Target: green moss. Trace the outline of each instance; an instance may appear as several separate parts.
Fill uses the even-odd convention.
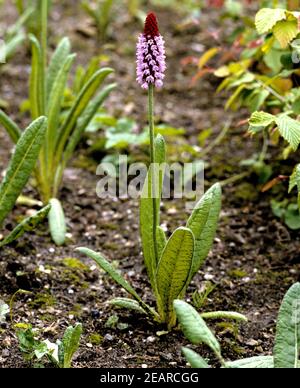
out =
[[[28,306],[33,309],[41,309],[54,306],[56,304],[56,300],[54,296],[52,294],[46,292],[42,293],[37,293],[33,300],[28,303]]]
[[[84,271],[88,271],[89,269],[88,267],[79,260],[76,258],[67,258],[63,259],[63,264],[67,267],[72,269],[76,269]]]
[[[246,271],[238,269],[233,269],[228,271],[229,276],[233,277],[234,278],[243,278],[247,276],[248,275]]]
[[[234,193],[235,197],[246,201],[253,201],[257,199],[258,197],[258,191],[254,186],[249,183],[245,182],[243,182],[237,187]]]
[[[69,310],[69,314],[74,316],[75,317],[80,317],[82,314],[82,305],[78,304],[76,304],[72,307],[74,308],[70,311]]]
[[[103,340],[103,336],[99,335],[101,334],[95,333],[91,333],[93,334],[90,334],[88,338],[88,342],[94,345],[100,345]]]

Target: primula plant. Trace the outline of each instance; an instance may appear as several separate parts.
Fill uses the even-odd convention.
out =
[[[13,128],[11,133],[15,138],[17,142],[16,147],[0,186],[0,227],[2,226],[5,219],[13,208],[17,200],[28,180],[36,164],[44,139],[46,131],[47,121],[45,117],[40,117],[31,124],[21,135],[16,128],[14,133]],[[51,206],[48,205],[34,215],[25,219],[11,232],[0,242],[0,248],[11,243],[23,235],[25,232],[33,230],[48,214]]]
[[[219,184],[214,185],[203,197],[196,206],[185,226],[177,229],[168,240],[160,224],[160,203],[164,176],[163,167],[165,160],[165,142],[163,136],[154,134],[154,89],[162,87],[166,67],[164,41],[159,32],[156,16],[151,12],[146,19],[144,33],[140,35],[137,47],[137,80],[143,89],[148,90],[149,122],[150,150],[151,164],[142,191],[140,203],[140,230],[145,264],[156,301],[157,309],[155,310],[145,303],[132,287],[113,267],[102,255],[86,248],[77,249],[91,258],[135,299],[119,298],[110,301],[114,305],[120,307],[136,310],[149,316],[158,322],[165,323],[170,330],[176,323],[176,318],[173,307],[173,301],[177,298],[183,298],[192,279],[203,264],[212,245],[216,230],[221,206],[221,188]]]
[[[192,344],[197,345],[204,343],[213,351],[224,368],[296,368],[300,368],[300,291],[300,283],[296,283],[289,289],[284,298],[278,315],[274,350],[272,356],[261,356],[238,360],[231,362],[226,362],[222,357],[220,344],[212,332],[206,324],[203,318],[208,318],[204,313],[201,317],[193,307],[183,301],[179,300],[174,301],[175,310],[182,329],[185,336]],[[185,347],[182,350],[187,360],[193,368],[210,368],[210,365],[199,355],[191,349]]]
[[[67,110],[63,109],[64,103],[64,96],[70,71],[76,55],[70,53],[70,41],[66,38],[62,39],[54,53],[48,66],[47,63],[47,30],[48,0],[38,0],[40,22],[40,40],[31,34],[32,58],[29,97],[30,112],[33,120],[42,115],[48,116],[48,124],[44,142],[40,152],[39,161],[35,170],[36,184],[42,200],[46,205],[51,201],[52,207],[49,217],[50,228],[53,239],[59,245],[63,244],[65,240],[66,228],[63,209],[58,199],[60,186],[62,182],[65,167],[73,155],[82,135],[105,100],[116,85],[112,84],[100,89],[106,78],[114,71],[110,68],[93,69],[93,72],[88,72],[71,105]],[[4,126],[14,143],[19,139],[21,132],[18,127],[4,112],[0,111],[0,123]]]

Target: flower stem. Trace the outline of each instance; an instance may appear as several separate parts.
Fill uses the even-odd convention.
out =
[[[152,187],[151,188],[151,193],[153,213],[153,240],[155,259],[155,264],[157,265],[159,259],[158,256],[158,251],[156,231],[158,221],[157,217],[158,213],[157,204],[156,176],[155,153],[155,144],[154,121],[154,88],[153,84],[150,84],[148,90],[148,98],[149,120],[149,125],[150,147],[150,172],[152,177],[151,182]]]

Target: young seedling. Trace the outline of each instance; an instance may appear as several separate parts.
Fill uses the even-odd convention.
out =
[[[62,39],[54,53],[50,62],[47,67],[47,32],[48,0],[37,0],[41,27],[39,40],[31,34],[32,58],[29,95],[31,115],[33,119],[43,115],[48,117],[48,125],[39,158],[39,162],[35,170],[37,185],[42,200],[46,205],[50,202],[52,206],[49,217],[50,230],[53,238],[57,245],[62,245],[65,241],[66,227],[63,209],[58,197],[65,167],[72,156],[85,130],[99,109],[116,85],[110,84],[99,91],[106,78],[114,71],[110,68],[104,68],[100,69],[93,67],[93,72],[87,72],[71,106],[67,111],[63,110],[64,95],[69,75],[75,56],[71,52],[70,41],[66,38]],[[17,142],[22,133],[18,126],[4,112],[0,110],[0,123],[5,127],[13,142]]]
[[[71,368],[74,355],[79,347],[82,330],[82,325],[78,323],[74,326],[69,326],[66,330],[62,339],[63,340],[57,340],[56,343],[52,343],[48,340],[40,340],[35,337],[37,337],[36,330],[33,329],[31,325],[25,324],[16,324],[17,332],[17,337],[19,341],[19,346],[25,360],[31,362],[36,360],[40,363],[45,357],[56,366],[60,368]]]
[[[165,164],[165,142],[162,136],[154,134],[154,88],[163,86],[164,71],[166,67],[165,60],[164,40],[159,32],[156,17],[152,12],[147,16],[144,33],[140,36],[137,51],[137,71],[138,81],[143,88],[148,90],[149,104],[150,142],[151,165],[143,189],[140,202],[140,230],[145,264],[156,301],[157,311],[146,304],[126,280],[113,267],[102,255],[86,248],[77,248],[81,252],[90,257],[135,299],[119,298],[110,301],[113,305],[145,313],[161,323],[165,323],[170,329],[176,325],[176,319],[172,303],[175,299],[184,297],[188,286],[195,275],[203,264],[212,245],[216,230],[221,206],[221,188],[219,184],[214,185],[203,197],[196,206],[187,222],[186,226],[178,228],[171,236],[168,241],[164,232],[160,225],[160,204],[164,174],[161,167]],[[146,47],[153,52],[146,54]]]
[[[201,317],[194,308],[185,302],[178,300],[174,301],[175,310],[184,335],[192,344],[197,345],[203,343],[209,346],[215,354],[224,368],[300,368],[300,362],[299,358],[300,352],[300,283],[296,283],[289,289],[284,298],[278,315],[274,349],[273,356],[262,356],[243,359],[231,362],[226,362],[221,355],[221,348],[219,343],[212,332],[207,326],[203,319],[208,317],[205,313]],[[193,368],[210,368],[208,364],[202,357],[192,350],[188,348],[183,348],[182,351],[187,360]]]
[[[0,185],[0,227],[2,226],[5,219],[11,211],[28,180],[35,166],[45,137],[47,122],[46,118],[41,117],[36,120],[21,134],[17,128],[9,121],[7,123],[11,136],[18,140],[16,146],[14,153],[11,159],[4,178]],[[48,215],[51,206],[48,205],[34,215],[25,219],[10,233],[0,242],[0,248],[14,241],[20,237],[26,232],[33,230]]]

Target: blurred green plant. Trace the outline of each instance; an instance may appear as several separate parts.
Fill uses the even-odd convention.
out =
[[[300,346],[300,327],[299,323],[300,311],[300,283],[296,283],[289,289],[284,298],[278,315],[274,349],[272,356],[262,356],[239,360],[231,362],[227,362],[222,358],[221,347],[213,332],[209,329],[204,320],[208,316],[204,314],[200,315],[192,306],[183,301],[177,299],[174,303],[174,307],[182,330],[186,338],[194,345],[205,344],[213,351],[223,368],[246,368],[250,369],[263,368],[300,368],[299,352]],[[185,347],[181,350],[192,368],[210,368],[210,365],[198,354],[190,348]],[[218,318],[216,313],[215,318]]]
[[[113,12],[114,0],[82,0],[81,4],[84,11],[90,16],[94,23],[97,29],[97,34],[99,42],[105,42],[108,35],[108,30],[111,23],[113,19]]]
[[[114,71],[110,68],[99,69],[94,62],[80,78],[77,74],[76,81],[75,95],[68,109],[63,112],[64,96],[70,71],[76,55],[70,53],[71,49],[69,39],[64,37],[57,47],[48,66],[47,65],[47,29],[48,7],[46,0],[39,0],[40,11],[39,15],[42,28],[40,41],[31,34],[32,58],[29,94],[30,111],[32,120],[44,114],[49,119],[44,142],[40,153],[39,162],[35,170],[37,185],[42,200],[46,205],[50,201],[52,205],[49,217],[51,235],[57,245],[62,245],[65,241],[66,228],[63,210],[58,198],[60,186],[62,182],[64,169],[72,156],[84,132],[97,112],[116,85],[110,84],[101,89],[100,88],[107,77]],[[17,125],[2,111],[0,111],[0,122],[9,133],[14,129],[12,140],[16,143],[21,133]]]
[[[17,140],[15,150],[9,164],[5,175],[0,186],[0,227],[2,226],[5,219],[11,211],[28,180],[36,164],[43,141],[45,136],[47,123],[45,118],[41,117],[34,121],[21,135],[11,122],[7,122],[11,137]],[[39,223],[48,215],[51,206],[48,205],[34,215],[25,219],[2,240],[0,240],[0,248],[11,243],[20,237],[26,232],[30,231],[36,228]]]
[[[300,51],[299,36],[300,32],[298,23],[299,13],[281,8],[263,8],[256,13],[255,21],[244,21],[244,28],[236,38],[232,47],[227,51],[219,47],[214,47],[207,51],[197,62],[199,73],[194,77],[194,81],[198,79],[207,73],[213,73],[218,77],[223,79],[218,88],[218,92],[225,90],[231,94],[226,103],[225,109],[239,110],[245,106],[251,113],[248,132],[252,136],[260,136],[263,140],[261,153],[246,161],[242,161],[241,165],[250,167],[260,177],[260,183],[265,184],[263,191],[269,190],[275,185],[289,178],[281,174],[269,181],[273,174],[272,165],[266,163],[269,145],[280,146],[279,158],[285,160],[292,156],[291,154],[297,151],[300,143],[300,123],[298,117],[300,113],[300,95],[298,86],[300,73],[299,66]],[[299,168],[297,163],[290,178],[289,193],[295,188],[300,189],[300,176],[298,172]],[[217,56],[224,64],[218,68],[208,66],[209,62]],[[292,2],[288,2],[290,7],[294,7]],[[231,60],[239,56],[239,60]],[[288,222],[289,226],[295,222]],[[290,217],[284,217],[285,221]]]

